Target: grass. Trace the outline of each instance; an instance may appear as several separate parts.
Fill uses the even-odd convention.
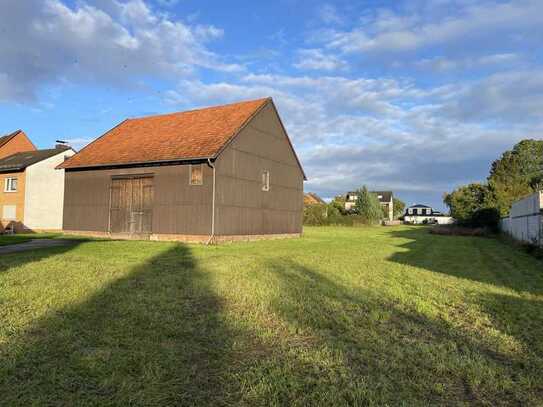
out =
[[[0,235],[0,246],[4,246],[9,245],[23,243],[29,241],[33,239],[42,239],[53,238],[61,236],[59,233],[26,233],[24,234]]]
[[[424,228],[403,226],[386,228],[307,228],[303,239],[232,244],[213,247],[134,241],[81,241],[77,246],[0,256],[0,394],[4,405],[295,405],[543,405],[543,263],[495,239],[432,235]]]

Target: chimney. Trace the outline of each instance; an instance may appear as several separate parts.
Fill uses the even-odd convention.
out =
[[[62,150],[68,149],[69,147],[69,146],[68,142],[61,140],[56,140],[56,142],[55,149]]]

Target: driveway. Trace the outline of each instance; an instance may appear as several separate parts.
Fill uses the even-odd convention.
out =
[[[79,241],[64,239],[33,239],[29,241],[22,243],[4,246],[0,246],[0,255],[25,251],[47,248],[68,246],[76,244]]]

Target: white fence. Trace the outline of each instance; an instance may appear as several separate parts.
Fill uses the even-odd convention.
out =
[[[539,192],[514,203],[511,208],[509,217],[501,219],[500,227],[503,232],[508,234],[517,240],[530,243],[534,243],[543,246],[543,192]]]

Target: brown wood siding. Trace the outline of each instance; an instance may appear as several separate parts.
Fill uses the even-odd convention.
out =
[[[172,165],[140,168],[76,171],[67,171],[65,178],[64,230],[108,232],[109,219],[110,186],[114,176],[145,174],[153,176],[152,232],[164,234],[179,234],[206,235],[210,233],[211,225],[212,170],[204,164],[204,174],[203,185],[189,185],[189,165]]]
[[[110,200],[109,225],[112,233],[147,234],[152,234],[153,190],[153,177],[149,176],[133,177],[112,179],[110,193]]]
[[[303,194],[303,176],[273,107],[269,103],[251,121],[225,150],[217,160],[217,206],[216,234],[221,235],[257,235],[268,234],[301,233],[302,229]],[[270,190],[266,192],[262,190],[262,171],[270,171]]]

